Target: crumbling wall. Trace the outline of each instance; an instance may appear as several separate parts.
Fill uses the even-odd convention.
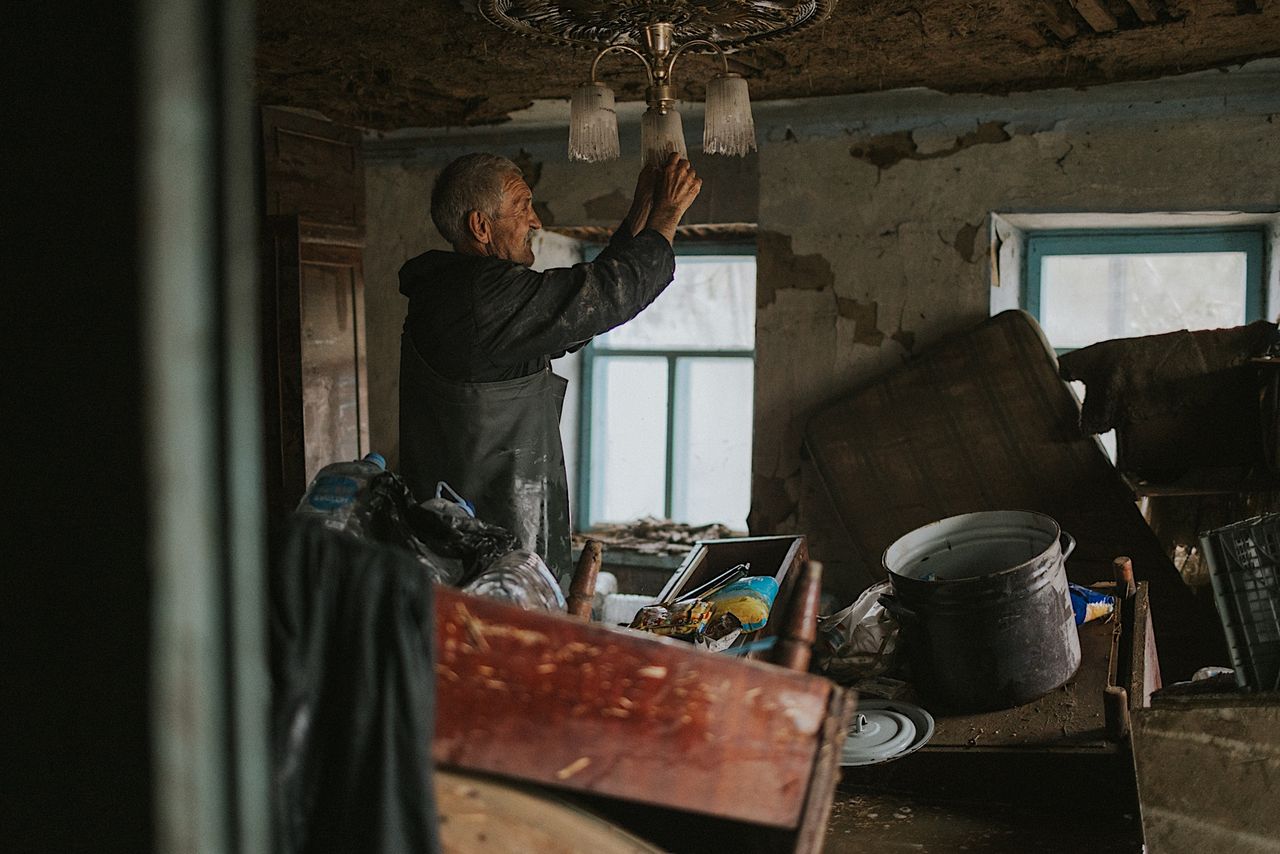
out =
[[[399,434],[398,405],[400,334],[409,302],[398,293],[398,270],[406,260],[430,249],[448,249],[447,245],[431,223],[429,216],[429,192],[439,168],[425,164],[413,167],[397,161],[366,163],[366,243],[364,258],[366,330],[370,447],[385,456],[393,471],[399,468]]]
[[[852,566],[843,559],[842,534],[811,465],[802,457],[801,440],[805,423],[816,407],[876,378],[943,337],[989,316],[988,214],[993,211],[1228,210],[1280,204],[1280,122],[1271,114],[1133,118],[1116,109],[1082,121],[1067,115],[1038,127],[1000,115],[998,105],[989,116],[977,115],[966,123],[809,138],[790,129],[762,149],[752,532],[801,531],[811,536],[811,553],[827,562],[830,586],[847,596],[879,576],[879,567]]]

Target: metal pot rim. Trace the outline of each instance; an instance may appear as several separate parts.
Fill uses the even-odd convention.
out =
[[[1015,509],[977,511],[946,517],[916,528],[896,539],[882,554],[882,566],[894,580],[900,579],[909,582],[932,585],[953,585],[966,584],[1024,571],[1042,563],[1053,549],[1058,549],[1061,561],[1061,542],[1062,530],[1058,522],[1047,514],[1028,510]],[[1013,566],[972,577],[944,579],[924,579],[905,574],[900,570],[905,565],[918,565],[918,552],[908,553],[912,559],[901,559],[895,561],[899,569],[890,566],[890,553],[914,538],[924,538],[926,532],[951,525],[967,529],[975,536],[983,530],[981,519],[993,520],[1000,517],[1020,517],[1025,520],[1046,523],[1041,525],[1031,525],[1026,528],[1045,534],[1047,541],[1044,549],[1032,558]],[[926,538],[920,545],[922,550],[933,538]],[[963,525],[963,519],[979,524]],[[996,527],[988,525],[985,530],[994,531]],[[938,542],[945,537],[937,537]]]

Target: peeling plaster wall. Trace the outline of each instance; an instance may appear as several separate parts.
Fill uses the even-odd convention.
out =
[[[366,244],[364,257],[366,330],[370,447],[384,455],[393,470],[399,469],[398,403],[400,334],[409,302],[398,293],[398,270],[405,261],[429,249],[448,249],[430,221],[428,207],[430,188],[436,173],[432,169],[410,168],[400,163],[378,162],[366,166]]]
[[[757,222],[760,226],[752,531],[808,533],[813,554],[828,564],[828,588],[847,599],[879,574],[876,568],[849,565],[840,527],[799,445],[804,425],[815,408],[895,368],[916,351],[984,319],[988,312],[987,222],[992,211],[1275,210],[1280,202],[1280,63],[1257,63],[1240,70],[1081,91],[1067,90],[1005,97],[951,96],[919,91],[757,105],[759,159],[694,158],[707,183],[687,222]],[[374,447],[394,448],[398,337],[405,306],[395,290],[395,272],[404,259],[440,242],[423,213],[430,181],[443,163],[466,150],[489,149],[536,167],[534,194],[548,225],[614,225],[625,211],[634,180],[634,160],[590,166],[565,162],[562,126],[370,141],[366,152],[369,244],[366,256],[371,425]],[[699,148],[701,130],[688,121],[690,151]]]
[[[1066,110],[1028,121],[1024,105],[992,98],[984,109],[939,123],[926,117],[917,126],[832,133],[829,127],[809,137],[788,126],[761,153],[760,219],[755,439],[752,532],[797,530],[810,535],[812,553],[828,563],[830,587],[846,598],[879,577],[879,567],[851,566],[842,561],[843,534],[814,471],[800,453],[803,428],[814,409],[876,378],[941,338],[983,320],[989,314],[988,215],[994,211],[1098,211],[1278,209],[1280,199],[1280,95],[1231,108],[1184,109],[1182,116],[1131,104],[1119,108]]]

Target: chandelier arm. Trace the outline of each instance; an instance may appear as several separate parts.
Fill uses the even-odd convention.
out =
[[[667,66],[667,76],[670,80],[673,76],[674,65],[676,61],[683,53],[687,49],[692,46],[701,44],[713,48],[718,54],[723,63],[724,73],[729,73],[727,61],[727,55],[720,46],[706,39],[694,39],[684,43],[673,52]]]
[[[627,45],[621,44],[617,44],[607,46],[599,51],[592,64],[591,71],[591,83],[597,83],[597,67],[602,58],[608,53],[612,51],[621,51],[630,53],[639,58],[645,67],[649,81],[652,82],[653,78],[653,69],[648,60],[641,52]]]

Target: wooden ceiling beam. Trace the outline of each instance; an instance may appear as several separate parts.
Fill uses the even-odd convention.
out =
[[[1118,27],[1118,21],[1104,5],[1100,0],[1069,0],[1070,4],[1095,32],[1106,32],[1114,30]]]
[[[1149,24],[1157,22],[1157,13],[1149,0],[1126,0],[1129,6],[1143,23]]]
[[[1045,25],[1057,38],[1064,42],[1069,41],[1077,35],[1078,27],[1074,19],[1052,0],[1042,0],[1039,4],[1042,11]]]

